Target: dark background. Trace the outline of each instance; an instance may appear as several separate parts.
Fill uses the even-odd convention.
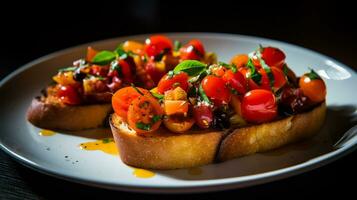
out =
[[[267,1],[260,3],[255,1],[250,3],[217,1],[153,1],[136,0],[113,3],[104,1],[88,2],[75,6],[71,4],[65,5],[55,1],[49,1],[35,6],[33,2],[27,4],[13,1],[12,5],[2,6],[0,14],[0,79],[24,64],[39,57],[58,50],[83,43],[120,36],[136,34],[160,32],[219,32],[251,35],[275,39],[295,44],[312,49],[332,57],[357,70],[357,63],[356,56],[357,48],[356,13],[354,4],[340,1],[332,3],[327,2],[289,1],[272,3]],[[346,197],[354,192],[353,182],[357,179],[355,170],[357,166],[354,162],[357,153],[355,152],[331,164],[305,174],[263,185],[242,189],[203,195],[164,197],[171,198],[218,199],[225,195],[249,198],[261,197],[288,198],[293,197],[304,198],[313,194],[318,195],[327,194],[331,196]],[[74,196],[100,198],[110,195],[123,199],[157,199],[157,196],[115,192],[80,185],[52,178],[33,171],[21,166],[4,153],[0,151],[0,199],[17,198],[49,199]]]

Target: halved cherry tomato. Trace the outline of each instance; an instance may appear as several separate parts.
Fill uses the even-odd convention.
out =
[[[239,55],[235,55],[231,60],[231,63],[235,65],[236,65],[237,68],[243,67],[247,65],[249,58],[247,54],[237,54]]]
[[[164,112],[160,105],[160,104],[157,100],[150,96],[145,96],[139,95],[141,96],[136,97],[130,104],[128,111],[128,123],[130,127],[140,134],[143,134],[155,131],[159,128],[162,121],[162,117]]]
[[[71,85],[65,85],[67,86],[61,85],[60,84],[57,93],[58,98],[64,103],[66,104],[73,105],[77,105],[81,103],[81,99],[79,94],[75,86]]]
[[[277,115],[277,103],[274,94],[270,91],[262,89],[257,89],[247,92],[243,98],[241,106],[241,110],[243,118],[247,121],[253,123],[259,123],[268,122],[274,119]]]
[[[227,70],[224,75],[223,78],[224,81],[226,82],[234,89],[240,94],[245,94],[247,89],[247,81],[245,77],[238,71],[235,73],[231,70]]]
[[[180,49],[180,55],[181,59],[186,60],[199,60],[204,57],[205,53],[205,50],[201,41],[195,39],[193,40],[192,40],[187,44],[181,48]]]
[[[176,74],[171,77],[167,75],[166,75],[160,79],[162,80],[159,81],[157,89],[160,94],[164,94],[166,91],[171,90],[179,86],[181,88],[187,92],[188,90],[188,76],[186,73],[182,72],[178,74]]]
[[[230,91],[225,84],[224,80],[223,79],[212,75],[208,75],[203,79],[201,83],[203,89],[206,94],[215,104],[216,105],[228,104],[230,100],[231,96],[231,92]]]
[[[324,81],[320,78],[318,77],[314,78],[310,78],[309,74],[306,74],[302,76],[299,81],[299,86],[301,89],[304,95],[306,96],[312,101],[316,103],[324,101],[326,96],[326,87]]]
[[[224,75],[227,70],[228,69],[223,66],[218,66],[216,67],[211,68],[211,73],[216,76],[221,77]]]
[[[93,48],[89,46],[87,49],[86,61],[91,62],[95,56],[98,52],[98,51]]]
[[[279,49],[274,47],[264,47],[262,53],[262,58],[268,66],[275,66],[281,69],[282,69],[284,62],[285,64],[285,59],[286,57],[284,53]]]
[[[201,104],[194,106],[193,111],[194,118],[196,123],[200,128],[204,128],[205,129],[210,127],[213,121],[213,114],[212,107],[208,105],[204,104]]]
[[[142,95],[140,94],[139,94],[137,90],[132,87],[125,87],[115,92],[112,98],[112,105],[114,110],[116,114],[123,118],[125,121],[127,118],[127,114],[129,107],[130,104],[133,100],[134,99]],[[150,92],[147,90],[137,87],[137,89],[141,91],[144,95],[150,95]]]
[[[186,131],[190,129],[193,125],[195,121],[194,120],[194,119],[188,117],[182,118],[183,119],[177,118],[177,119],[173,117],[168,117],[163,120],[163,121],[166,127],[171,131],[177,133],[181,133]]]
[[[146,54],[150,57],[155,57],[159,55],[160,54],[167,52],[171,52],[173,47],[172,42],[170,39],[165,36],[161,35],[154,35],[145,40],[145,50]]]
[[[282,70],[278,68],[273,66],[274,67],[270,67],[271,72],[274,79],[273,87],[274,91],[277,91],[287,83],[285,75]],[[261,80],[261,84],[260,88],[264,89],[271,90],[269,77],[266,72],[262,67],[259,71],[259,72],[262,76]]]

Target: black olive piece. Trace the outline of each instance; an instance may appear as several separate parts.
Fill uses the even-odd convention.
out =
[[[212,124],[213,128],[220,129],[225,129],[229,128],[231,124],[230,125],[229,117],[227,113],[219,109],[218,109],[214,111],[213,115],[214,115]]]
[[[78,69],[74,72],[74,77],[73,75],[74,80],[78,81],[82,81],[86,76],[86,74],[82,72]]]

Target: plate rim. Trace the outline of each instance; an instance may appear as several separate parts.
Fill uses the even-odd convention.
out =
[[[341,148],[295,165],[275,170],[257,174],[242,176],[217,179],[193,181],[184,185],[179,185],[173,186],[167,185],[165,186],[124,184],[120,183],[110,183],[102,181],[86,179],[75,175],[60,174],[39,165],[13,151],[3,143],[0,136],[0,149],[1,149],[21,164],[41,173],[65,180],[87,185],[104,188],[118,190],[152,193],[160,192],[169,193],[187,193],[207,191],[215,191],[243,187],[260,184],[285,178],[318,168],[342,157],[355,150],[357,146],[356,144],[349,144]],[[171,32],[169,33],[154,33],[133,35],[123,36],[90,42],[63,49],[40,57],[20,67],[5,77],[0,82],[0,88],[2,87],[13,78],[35,65],[66,53],[66,52],[85,47],[95,43],[104,43],[119,40],[126,38],[145,37],[154,34],[164,34],[173,37],[177,36],[182,37],[193,37],[196,35],[202,37],[210,37],[245,40],[249,41],[256,40],[261,40],[268,43],[271,42],[277,43],[300,50],[304,51],[310,54],[314,54],[326,60],[330,60],[340,65],[349,70],[355,71],[353,69],[333,58],[307,48],[281,41],[267,38],[237,34],[221,33],[191,32],[187,32],[177,33]]]

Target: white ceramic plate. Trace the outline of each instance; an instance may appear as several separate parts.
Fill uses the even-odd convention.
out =
[[[357,96],[354,88],[357,84],[357,76],[355,72],[340,62],[315,52],[296,46],[272,40],[246,36],[223,34],[191,33],[180,33],[176,34],[166,34],[171,38],[186,42],[192,38],[198,38],[203,42],[207,50],[216,52],[220,60],[228,62],[231,57],[238,53],[247,53],[257,48],[258,44],[275,46],[280,48],[286,53],[288,65],[299,75],[307,71],[309,67],[329,75],[338,74],[342,80],[325,79],[328,90],[327,102],[328,106],[327,120],[323,129],[318,135],[310,140],[266,153],[252,155],[222,163],[214,164],[202,167],[202,173],[191,176],[187,169],[166,171],[155,171],[156,176],[146,179],[138,178],[133,175],[133,169],[122,163],[119,158],[99,151],[84,151],[77,147],[80,143],[94,140],[95,134],[85,137],[81,134],[69,134],[59,133],[50,137],[38,136],[39,129],[26,122],[25,113],[33,97],[39,94],[40,90],[48,84],[58,68],[70,65],[72,61],[84,56],[88,45],[100,49],[114,49],[119,43],[128,39],[133,39],[143,41],[148,35],[125,37],[97,42],[68,49],[43,57],[24,66],[1,81],[0,86],[0,109],[2,113],[0,117],[0,144],[2,149],[23,164],[36,170],[53,176],[85,184],[113,189],[148,192],[189,192],[210,191],[249,186],[279,179],[310,170],[337,159],[354,149],[357,140],[351,141],[339,149],[333,150],[332,145],[342,133],[356,123]],[[101,133],[100,129],[95,133]]]

